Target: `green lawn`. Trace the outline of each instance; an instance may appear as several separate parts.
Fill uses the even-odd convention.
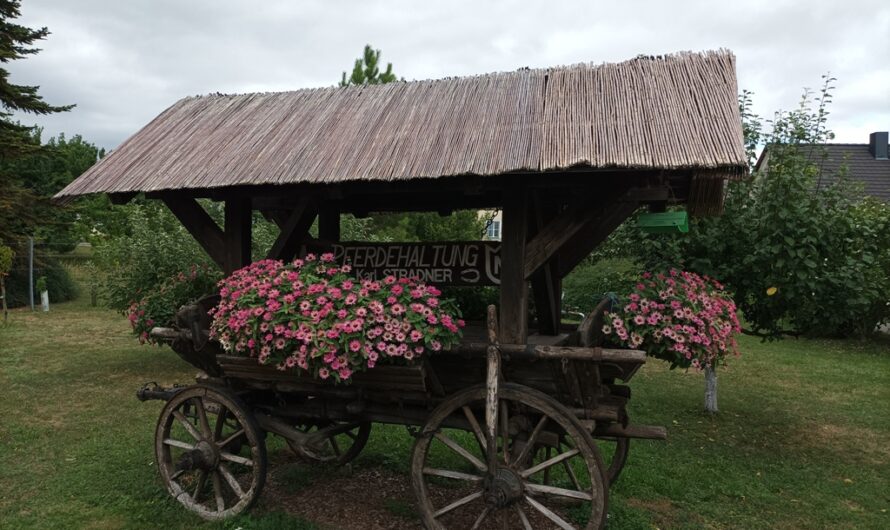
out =
[[[720,415],[711,418],[702,412],[703,378],[699,373],[669,372],[662,363],[652,360],[633,381],[632,420],[669,427],[668,442],[633,441],[628,467],[612,490],[609,528],[890,528],[890,343],[793,340],[770,344],[744,337],[742,355],[720,374]],[[189,383],[194,371],[168,350],[138,346],[122,316],[78,302],[54,306],[49,314],[13,311],[9,327],[0,327],[0,528],[192,528],[198,526],[236,528],[313,528],[310,523],[285,514],[266,498],[250,516],[222,525],[207,525],[184,511],[165,493],[153,467],[152,434],[161,403],[138,403],[133,393],[145,381]],[[399,427],[375,427],[370,444],[353,468],[406,474],[411,438]],[[289,464],[280,443],[274,443],[271,459],[286,466],[277,479],[286,481],[285,489],[312,488],[312,478],[325,474]],[[410,518],[414,508],[402,499],[394,499],[385,506],[395,517]]]

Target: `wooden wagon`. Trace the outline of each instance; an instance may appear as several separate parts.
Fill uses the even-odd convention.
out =
[[[188,98],[175,104],[59,194],[59,198],[101,192],[122,203],[139,194],[162,200],[223,270],[232,271],[250,262],[252,214],[260,212],[281,230],[266,256],[287,260],[309,250],[329,249],[363,278],[387,274],[420,276],[431,283],[465,286],[497,285],[500,305],[456,347],[404,365],[383,365],[356,375],[351,385],[334,385],[226,354],[206,338],[212,297],[180,310],[176,327],[152,332],[202,371],[194,385],[168,388],[146,386],[139,398],[166,400],[154,438],[159,470],[169,493],[188,509],[208,519],[222,519],[246,510],[260,493],[266,476],[266,434],[281,435],[302,458],[334,464],[348,462],[362,450],[374,422],[405,425],[415,438],[410,474],[422,522],[428,528],[546,527],[601,528],[606,518],[608,489],[626,461],[629,438],[662,438],[665,430],[629,423],[627,382],[645,360],[644,351],[604,349],[594,339],[602,311],[595,311],[578,327],[561,324],[560,281],[637,208],[664,210],[669,204],[685,204],[693,215],[719,212],[724,179],[742,176],[745,166],[732,55],[726,52],[638,58],[621,64],[529,70],[467,78],[267,94]],[[458,209],[496,209],[502,212],[502,242],[366,243],[340,242],[340,215],[395,211],[431,211],[446,215]],[[225,205],[222,227],[211,218],[197,199],[220,201]],[[529,284],[535,313],[529,318]]]

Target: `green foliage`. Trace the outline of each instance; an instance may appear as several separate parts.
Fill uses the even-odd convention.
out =
[[[134,334],[138,336],[140,343],[155,343],[148,334],[154,326],[166,327],[173,327],[175,314],[180,307],[209,294],[216,292],[216,285],[222,276],[218,270],[205,266],[192,265],[187,271],[181,271],[172,276],[165,279],[153,288],[145,290],[145,294],[140,300],[133,302],[127,310],[128,318],[132,326]]]
[[[823,154],[810,144],[821,144],[834,138],[826,126],[833,79],[827,78],[817,99],[807,90],[796,110],[777,113],[771,123],[771,130],[763,136],[768,147],[767,170],[758,172],[749,181],[729,183],[724,216],[694,220],[689,234],[647,236],[634,229],[633,219],[615,234],[603,252],[632,256],[649,269],[681,268],[716,277],[728,285],[752,332],[775,339],[785,333],[838,336],[869,333],[889,316],[886,303],[889,298],[886,226],[890,207],[874,202],[861,202],[861,191],[840,175],[831,186],[816,187]],[[747,94],[741,100],[749,147],[761,136],[759,120],[747,111]]]
[[[36,291],[39,293],[47,291],[47,280],[45,276],[41,276],[36,279],[35,285]]]
[[[79,295],[79,287],[74,281],[66,268],[57,260],[53,258],[41,258],[35,261],[35,273],[45,278],[46,284],[46,289],[52,293],[54,303],[72,300]],[[17,259],[13,263],[13,270],[6,279],[7,300],[9,307],[20,307],[29,305],[29,276],[25,260]],[[39,289],[35,286],[35,299],[39,296]]]
[[[381,53],[380,50],[374,50],[369,44],[365,46],[362,57],[356,59],[351,75],[347,79],[347,73],[343,72],[340,86],[389,83],[398,80],[392,70],[392,63],[388,63],[385,71],[381,73],[378,65]]]
[[[628,259],[614,258],[606,258],[595,261],[582,263],[563,280],[564,306],[567,310],[589,313],[598,304],[607,293],[615,293],[619,295],[624,295],[630,293],[642,272],[634,262]]]
[[[442,216],[437,213],[391,213],[377,214],[368,218],[367,234],[371,240],[379,241],[416,242],[454,241],[480,240],[485,228],[484,222],[475,210],[462,210],[454,212],[447,216]]]
[[[10,247],[0,244],[0,276],[4,276],[8,275],[12,268],[13,260],[15,255],[14,251]]]
[[[199,245],[164,205],[154,201],[136,201],[125,208],[126,221],[120,236],[111,236],[95,240],[95,258],[97,265],[104,275],[101,287],[102,294],[109,307],[122,311],[145,292],[155,288],[168,278],[190,269],[192,265],[205,265],[211,268],[217,268]]]

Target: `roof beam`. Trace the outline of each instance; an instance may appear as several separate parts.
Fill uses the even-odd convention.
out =
[[[293,258],[297,253],[301,244],[307,239],[309,230],[317,215],[317,209],[314,205],[310,205],[310,196],[303,196],[280,224],[280,233],[267,254],[268,259],[281,259],[287,261]]]
[[[163,201],[174,215],[217,265],[222,269],[226,270],[227,257],[224,232],[195,199],[173,195],[163,196]]]

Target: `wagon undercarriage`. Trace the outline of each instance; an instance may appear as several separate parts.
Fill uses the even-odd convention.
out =
[[[206,335],[200,326],[186,325],[179,329],[155,329],[154,336],[167,340],[182,357],[205,369],[212,358],[215,365],[192,386],[164,388],[149,384],[138,392],[139,399],[165,399],[156,434],[156,457],[168,490],[183,506],[207,519],[224,519],[248,509],[262,491],[266,473],[265,434],[281,435],[296,454],[310,461],[340,465],[355,459],[367,442],[373,423],[403,424],[415,438],[410,475],[423,521],[429,528],[499,526],[507,524],[523,527],[597,528],[604,522],[609,484],[617,479],[626,461],[630,438],[665,438],[664,428],[630,425],[626,407],[631,391],[625,384],[646,360],[642,351],[593,348],[583,330],[594,322],[583,322],[580,332],[538,338],[531,336],[527,345],[498,344],[496,313],[489,308],[488,341],[469,333],[459,347],[427,357],[410,365],[384,365],[355,376],[352,384],[338,386],[257,363],[255,359],[220,354],[212,342],[198,349],[190,337]],[[186,307],[180,315],[201,313]]]

